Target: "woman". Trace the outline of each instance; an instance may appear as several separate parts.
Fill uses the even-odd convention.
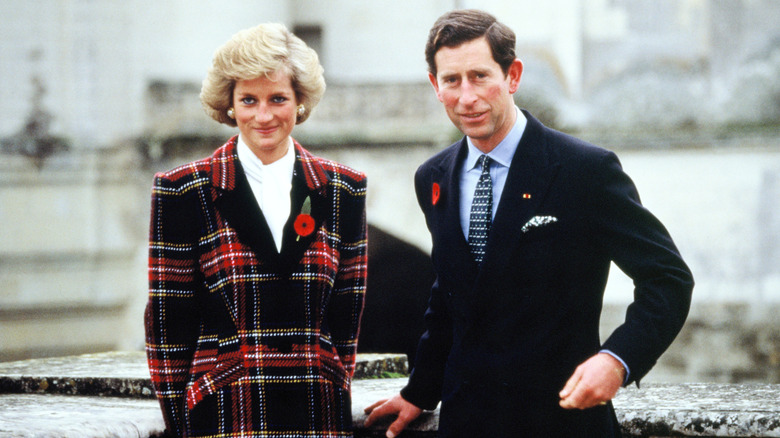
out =
[[[354,368],[358,330],[364,299],[366,268],[365,175],[341,165],[312,155],[289,136],[295,124],[304,122],[325,91],[325,83],[316,53],[280,24],[265,24],[240,32],[216,52],[211,70],[202,84],[201,100],[208,114],[219,122],[238,127],[239,133],[207,158],[157,175],[153,186],[149,252],[149,298],[145,315],[148,363],[154,385],[168,430],[178,436],[300,436],[337,437],[351,436],[350,384]]]

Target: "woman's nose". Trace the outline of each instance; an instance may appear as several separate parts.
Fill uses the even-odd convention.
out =
[[[272,120],[273,116],[270,110],[266,105],[258,105],[256,109],[254,117],[256,121],[261,122],[266,122]]]

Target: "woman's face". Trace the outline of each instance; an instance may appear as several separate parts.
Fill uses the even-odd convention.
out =
[[[277,72],[266,77],[265,75],[251,80],[240,80],[236,82],[233,94],[233,106],[235,113],[235,119],[243,140],[260,160],[265,164],[269,164],[283,157],[287,151],[288,139],[296,121],[297,100],[289,75],[284,73]]]

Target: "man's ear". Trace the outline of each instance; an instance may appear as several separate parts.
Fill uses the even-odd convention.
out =
[[[439,93],[439,89],[438,82],[436,77],[433,73],[429,72],[428,75],[429,80],[434,89],[436,94],[439,101],[442,101],[441,97]]]
[[[520,82],[523,71],[523,65],[520,59],[516,58],[512,63],[509,68],[507,75],[509,79],[509,92],[512,94],[516,92],[519,87]]]

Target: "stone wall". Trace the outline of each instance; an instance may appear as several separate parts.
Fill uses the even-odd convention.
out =
[[[20,156],[2,155],[0,160],[0,361],[143,347],[142,309],[146,300],[146,235],[152,173],[207,154],[227,136],[205,143],[205,147],[195,150],[183,144],[175,149],[177,153],[144,165],[129,147],[86,153],[76,150],[45,160],[43,168]],[[713,137],[661,138],[612,137],[591,138],[598,144],[617,150],[625,169],[637,184],[643,201],[666,224],[697,279],[691,315],[680,337],[649,376],[656,382],[780,383],[780,137],[736,136],[723,139]],[[385,231],[370,240],[372,282],[369,284],[368,303],[382,303],[395,311],[397,296],[412,292],[412,286],[380,279],[393,278],[401,268],[380,262],[384,259],[411,262],[404,268],[421,283],[431,242],[413,191],[413,174],[417,166],[440,149],[432,144],[376,145],[370,147],[318,148],[317,153],[367,172],[370,184],[367,205],[371,228]],[[632,282],[615,267],[611,273],[602,320],[604,337],[622,320],[631,295]],[[413,258],[393,238],[421,251]],[[427,301],[427,285],[414,298]],[[380,351],[409,352],[409,345]],[[423,309],[405,312],[421,319]],[[408,324],[409,318],[396,318],[395,324]],[[372,315],[365,328],[377,323]]]
[[[0,153],[0,300],[0,361],[118,349],[138,349],[142,347],[142,324],[136,298],[140,296],[142,305],[145,286],[145,248],[151,176],[144,177],[134,150],[117,148],[110,151],[92,151],[74,150],[49,157],[39,169],[34,161],[23,156]]]
[[[143,353],[110,353],[62,358],[0,363],[0,436],[31,437],[35,436],[95,438],[102,437],[163,437],[164,426],[158,404],[152,393]],[[620,389],[614,401],[616,412],[626,437],[780,437],[780,385],[760,384],[651,384]],[[389,355],[358,355],[359,368],[352,386],[355,437],[381,437],[390,420],[367,429],[363,427],[365,407],[380,399],[393,395],[405,384],[406,378],[374,378],[390,373],[397,374],[407,372],[404,357]],[[437,410],[425,413],[408,427],[407,437],[434,437],[439,416]]]

